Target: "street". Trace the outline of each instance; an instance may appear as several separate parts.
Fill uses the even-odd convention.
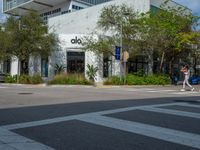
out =
[[[190,91],[180,92],[181,86],[146,86],[114,87],[70,86],[21,86],[0,84],[0,150],[92,150],[169,150],[195,150],[200,149],[200,97],[199,86],[196,86],[196,91]]]

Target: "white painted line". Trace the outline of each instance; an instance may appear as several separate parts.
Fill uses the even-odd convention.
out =
[[[194,94],[200,94],[200,92],[192,91],[187,91],[185,92],[175,92],[171,94],[174,94],[181,95]]]
[[[174,106],[172,105],[188,104],[186,103],[182,103],[176,102],[178,103],[170,103],[162,104],[148,105],[129,107],[103,111],[91,113],[87,113],[78,115],[74,115],[43,120],[39,121],[35,121],[15,124],[2,126],[0,128],[0,143],[6,143],[2,145],[8,149],[12,147],[18,150],[54,150],[47,146],[34,141],[12,132],[7,130],[10,130],[24,128],[45,125],[77,119],[83,121],[95,124],[113,128],[129,132],[143,135],[163,140],[179,144],[181,144],[197,148],[200,148],[200,139],[199,135],[194,134],[190,133],[173,130],[140,123],[117,119],[114,118],[101,116],[102,115],[115,113],[122,112],[139,109],[142,110],[152,111],[156,110],[156,112],[160,112],[170,114],[182,116],[187,116],[195,118],[200,118],[200,114],[178,111],[170,110],[155,108],[153,107]]]
[[[191,104],[185,103],[180,103],[179,106],[192,107],[196,108],[200,108],[200,105]]]
[[[6,144],[0,144],[0,150],[15,150],[17,149],[13,148]]]
[[[200,119],[200,113],[194,113],[182,111],[169,109],[155,108],[151,107],[153,108],[150,107],[146,108],[148,107],[144,108],[146,107],[139,109],[141,110],[154,112],[167,114],[180,116],[184,117],[182,116],[187,117],[188,117]]]
[[[8,144],[11,146],[17,149],[18,150],[56,150],[52,148],[47,146],[40,143],[11,143],[13,144]]]
[[[62,117],[53,118],[51,119],[47,119],[39,121],[35,121],[22,123],[13,124],[9,125],[1,126],[3,128],[9,130],[24,128],[38,126],[42,125],[46,125],[55,123],[67,121],[76,119],[80,117],[81,116],[86,116],[95,114],[102,115],[117,113],[122,112],[134,110],[148,107],[147,108],[155,107],[159,107],[166,106],[177,105],[180,103],[168,103],[166,104],[160,104],[150,105],[146,105],[130,107],[115,109],[111,110],[107,110],[98,112],[87,113],[83,114],[74,115]]]
[[[0,89],[5,89],[9,87],[7,87],[0,87]]]
[[[151,125],[144,124],[135,122],[118,119],[103,116],[93,115],[94,116],[89,116],[81,118],[78,119],[80,120],[89,123],[96,124],[94,125],[99,125],[111,128],[118,129],[124,131],[142,135],[158,139],[174,143],[196,148],[200,148],[200,135],[184,132],[171,129],[164,128]]]
[[[178,90],[160,90],[158,91],[169,92],[173,92]]]
[[[23,136],[17,134],[13,132],[9,131],[5,129],[0,128],[0,142],[5,143],[3,144],[4,150],[14,148],[16,150],[37,150],[35,149],[40,150],[55,150],[52,148],[47,146],[40,143],[36,142],[33,140],[27,138]],[[0,146],[1,148],[1,144]]]
[[[73,115],[71,116],[61,117],[50,119],[43,120],[39,121],[35,121],[22,123],[14,124],[3,126],[1,126],[1,128],[9,130],[11,130],[23,128],[38,126],[42,125],[46,125],[55,123],[67,121],[71,120],[76,119],[77,116],[80,116],[78,115]]]
[[[103,111],[99,112],[96,112],[96,114],[103,115],[117,113],[128,111],[135,110],[143,108],[144,108],[148,107],[147,108],[151,107],[149,108],[154,107],[158,107],[171,106],[180,104],[178,103],[167,103],[165,104],[161,104],[147,105],[138,106],[130,107],[116,109]]]
[[[143,88],[140,88],[136,89],[124,89],[124,91],[136,91],[141,92],[154,91],[156,89]]]
[[[156,93],[156,92],[160,93],[160,91],[145,91],[151,93]]]

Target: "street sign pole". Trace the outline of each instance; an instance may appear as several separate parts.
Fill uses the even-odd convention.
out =
[[[119,61],[120,63],[120,81],[122,78],[122,74],[121,69],[122,71],[121,67],[121,63],[122,65],[121,61],[122,63],[122,58],[121,54],[122,56],[121,50],[122,52],[121,47],[122,46],[116,46],[115,49],[115,59]]]

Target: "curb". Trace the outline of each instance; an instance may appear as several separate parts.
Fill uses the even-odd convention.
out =
[[[0,85],[7,86],[14,86],[18,87],[22,86],[20,87],[24,86],[28,87],[26,86],[35,87],[45,87],[48,85],[44,83],[45,84],[18,84],[4,83],[0,83]]]

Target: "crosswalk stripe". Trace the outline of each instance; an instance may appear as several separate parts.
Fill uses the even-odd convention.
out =
[[[192,107],[196,108],[200,108],[200,105],[191,104],[185,103],[181,103],[177,105],[179,105],[179,106]]]
[[[122,108],[115,109],[89,113],[75,115],[60,117],[49,119],[37,121],[27,122],[21,123],[2,126],[0,128],[0,143],[1,141],[1,136],[5,136],[5,134],[11,134],[11,138],[18,140],[20,139],[25,140],[29,140],[29,139],[13,133],[10,130],[36,126],[45,125],[61,122],[73,120],[78,120],[94,124],[112,128],[128,132],[137,134],[154,138],[170,142],[187,146],[196,148],[200,148],[200,135],[198,134],[190,133],[162,127],[147,124],[131,121],[125,120],[104,116],[103,115],[122,112],[134,110],[142,110],[155,112],[181,116],[192,117],[190,118],[200,119],[200,113],[194,113],[176,110],[166,109],[157,107],[172,106],[176,105],[181,106],[194,106],[194,108],[199,107],[193,104],[183,103],[176,102],[176,103],[157,104],[151,105],[146,105],[130,107]],[[33,146],[40,147],[45,147],[45,145],[33,141]],[[4,139],[3,142],[12,147],[13,145],[9,145],[9,139]],[[18,148],[18,146],[24,146],[23,144],[18,143],[18,145],[15,145],[14,144],[14,148]],[[26,146],[31,146],[31,143],[28,143]]]
[[[35,141],[27,138],[23,136],[17,134],[13,132],[0,128],[0,141],[4,143],[4,146],[5,150],[7,149],[14,148],[17,150],[21,149],[26,150],[32,149],[43,150],[54,150],[54,149],[45,145]]]
[[[192,147],[196,148],[200,148],[200,135],[175,130],[146,124],[130,121],[113,118],[109,117],[95,115],[93,116],[88,116],[78,119],[85,122],[103,126],[124,131],[142,135],[155,138],[158,139],[174,143]]]
[[[146,107],[139,109],[141,110],[154,112],[167,114],[181,116],[189,117],[194,118],[200,119],[200,113],[194,113],[182,111],[176,110],[166,109],[149,107],[147,108],[148,107],[144,108]]]

